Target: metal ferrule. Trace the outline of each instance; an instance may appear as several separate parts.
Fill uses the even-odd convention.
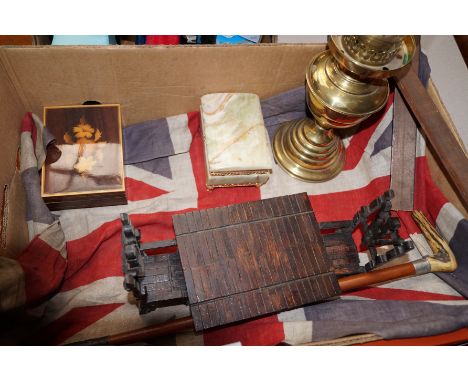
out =
[[[424,274],[432,272],[431,271],[431,267],[430,263],[427,258],[423,258],[415,261],[412,263],[415,269],[416,275],[420,275]]]

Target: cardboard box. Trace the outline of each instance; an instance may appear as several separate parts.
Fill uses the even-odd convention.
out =
[[[6,247],[0,249],[0,255],[14,256],[24,249],[28,242],[27,225],[25,219],[25,199],[17,166],[17,150],[19,145],[20,125],[23,116],[28,110],[42,117],[43,106],[58,105],[76,105],[88,100],[120,104],[123,111],[123,126],[152,119],[198,110],[201,96],[208,93],[223,92],[253,92],[264,98],[304,84],[306,66],[313,56],[325,48],[324,44],[262,44],[258,45],[219,46],[150,46],[62,47],[56,46],[0,47],[0,135],[0,186],[8,185],[7,197],[9,213],[5,226]]]
[[[324,45],[266,45],[240,46],[139,46],[73,47],[63,46],[0,47],[0,97],[2,104],[0,111],[0,132],[2,136],[0,151],[0,185],[8,185],[8,219],[6,223],[6,248],[0,248],[0,254],[13,256],[23,250],[28,242],[27,224],[25,218],[25,199],[19,174],[16,168],[21,119],[26,112],[31,111],[41,117],[44,106],[59,105],[76,105],[88,100],[120,104],[122,109],[123,126],[148,120],[198,110],[201,96],[208,93],[221,92],[253,92],[264,98],[303,84],[307,65],[313,55],[324,49]]]

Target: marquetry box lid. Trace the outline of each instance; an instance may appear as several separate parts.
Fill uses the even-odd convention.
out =
[[[60,154],[57,160],[51,163],[46,161],[42,168],[41,183],[41,196],[50,210],[54,210],[127,204],[125,191],[123,157],[121,116],[120,105],[115,104],[95,105],[53,106],[44,108],[44,123],[48,132],[53,138],[57,149]]]
[[[293,195],[205,210],[195,211],[172,217],[188,294],[189,303],[196,331],[203,330],[293,308],[334,297],[340,293],[335,273],[327,256],[318,225],[306,193]]]

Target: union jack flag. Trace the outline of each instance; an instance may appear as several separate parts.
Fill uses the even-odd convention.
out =
[[[159,309],[145,315],[139,315],[135,303],[122,285],[120,212],[129,213],[133,224],[141,230],[142,242],[173,239],[172,214],[303,192],[307,192],[318,221],[349,220],[362,205],[366,205],[389,188],[392,134],[393,100],[392,95],[386,106],[379,114],[364,122],[352,137],[345,139],[346,163],[343,171],[334,179],[324,183],[306,183],[293,179],[275,165],[270,180],[262,187],[225,188],[208,191],[205,186],[206,175],[199,112],[194,112],[128,126],[124,130],[124,154],[128,205],[62,211],[52,214],[40,199],[38,170],[44,159],[45,129],[38,117],[29,113],[23,119],[21,169],[28,200],[28,220],[31,236],[30,245],[11,263],[9,282],[3,289],[1,306],[4,310],[25,304],[32,306],[29,313],[37,316],[40,324],[33,334],[37,342],[47,344],[64,344],[131,330],[189,315],[189,308],[184,305]],[[219,345],[239,342],[244,345],[270,345],[285,342],[293,344],[334,340],[355,334],[370,333],[372,339],[382,338],[387,339],[433,335],[451,331],[468,326],[468,263],[466,252],[468,245],[468,222],[456,208],[446,199],[432,182],[425,154],[425,141],[418,132],[415,178],[415,209],[420,209],[436,223],[458,257],[459,267],[455,273],[440,276],[429,274],[391,282],[342,295],[338,300],[313,305],[200,334],[184,333],[173,337],[173,344]],[[305,92],[302,86],[261,102],[267,129],[271,138],[281,122],[305,117]],[[408,213],[398,212],[402,223],[400,235],[405,238],[420,232]],[[358,231],[352,235],[359,246],[361,236]],[[411,260],[421,256],[415,249],[409,256]],[[360,247],[363,263],[368,257]]]

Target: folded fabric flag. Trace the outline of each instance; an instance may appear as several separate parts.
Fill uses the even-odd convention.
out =
[[[55,215],[51,214],[40,198],[38,169],[43,158],[46,132],[37,118],[27,115],[23,124],[21,152],[21,172],[28,200],[28,222],[33,240],[17,259],[0,259],[0,307],[4,310],[21,305],[46,300],[32,312],[39,318],[39,328],[34,333],[39,344],[62,344],[136,329],[190,314],[186,305],[160,309],[141,316],[122,286],[120,211],[129,213],[132,221],[141,231],[143,242],[175,238],[171,218],[173,214],[307,191],[319,222],[350,219],[358,209],[388,189],[390,182],[391,147],[393,107],[391,96],[388,104],[373,120],[364,122],[351,138],[345,138],[346,160],[344,171],[332,181],[318,184],[304,183],[290,177],[274,164],[270,179],[263,187],[227,188],[206,191],[206,174],[199,112],[193,112],[124,128],[126,182],[130,203],[124,206],[62,211]],[[282,341],[298,344],[313,341],[330,340],[353,334],[368,333],[388,339],[444,333],[467,325],[468,309],[468,259],[467,254],[468,222],[434,185],[430,176],[423,137],[418,134],[415,179],[415,208],[422,210],[437,226],[448,241],[457,257],[459,267],[454,273],[441,276],[429,274],[391,282],[343,295],[336,301],[312,305],[198,335],[186,333],[164,339],[168,344],[226,344],[235,342],[258,345],[276,344]],[[305,89],[300,87],[261,102],[266,129],[271,137],[281,122],[305,116]],[[406,239],[411,234],[420,232],[407,212],[398,212],[402,224],[400,235]],[[139,150],[141,140],[148,146],[167,148],[163,153],[157,150]],[[22,333],[29,334],[35,327],[29,324]],[[361,239],[358,231],[353,237],[358,245]],[[420,255],[414,251],[412,259]]]

